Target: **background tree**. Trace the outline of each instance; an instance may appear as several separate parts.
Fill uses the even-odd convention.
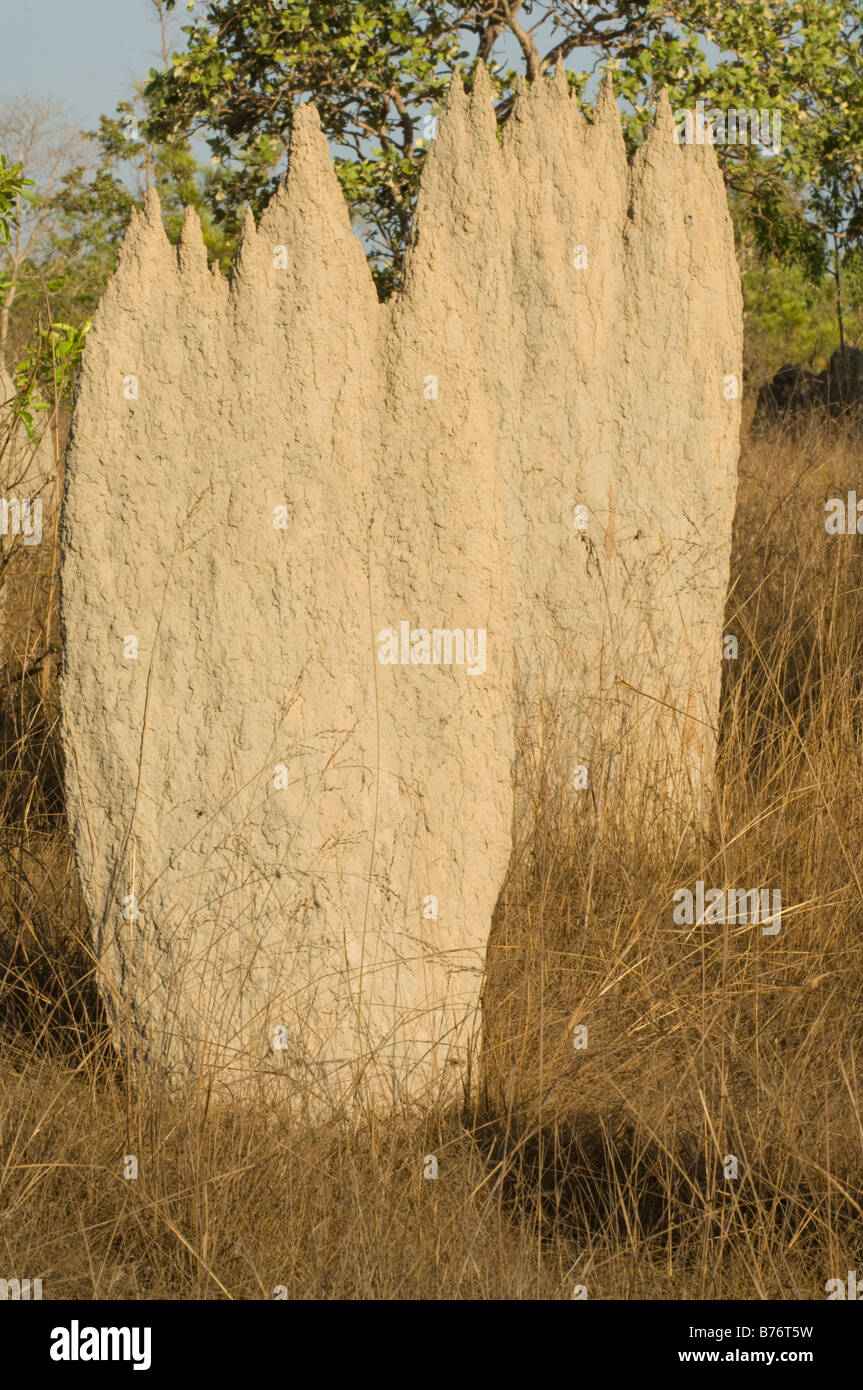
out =
[[[27,175],[27,186],[18,190],[10,206],[7,237],[0,249],[0,361],[5,360],[10,347],[9,337],[11,316],[17,300],[23,318],[31,317],[41,292],[41,277],[37,270],[49,254],[52,233],[56,225],[54,199],[73,163],[82,157],[84,140],[69,123],[58,103],[44,101],[29,95],[7,98],[0,103],[0,150]],[[24,331],[19,341],[28,336]]]
[[[120,102],[115,117],[101,117],[98,131],[80,133],[71,129],[57,106],[27,96],[9,97],[0,106],[0,147],[30,178],[12,199],[8,238],[0,244],[0,356],[12,364],[54,321],[80,326],[92,315],[112,269],[131,211],[154,186],[161,196],[169,235],[178,236],[186,204],[199,210],[210,255],[229,260],[224,229],[215,226],[206,193],[213,166],[203,166],[194,158],[187,140],[158,145],[145,137],[138,123],[135,101]]]
[[[245,202],[258,210],[270,195],[283,169],[295,103],[312,96],[318,107],[346,198],[366,226],[369,255],[383,295],[399,280],[429,128],[425,118],[440,113],[453,70],[459,69],[469,86],[479,58],[491,71],[500,124],[508,118],[518,75],[535,82],[551,71],[559,58],[579,57],[587,68],[613,62],[628,142],[638,143],[662,87],[678,110],[702,100],[721,109],[780,109],[783,147],[766,155],[753,144],[718,147],[734,205],[738,231],[763,255],[804,266],[815,279],[826,271],[828,248],[823,200],[829,187],[842,189],[838,215],[850,247],[861,235],[862,95],[859,4],[827,0],[749,0],[739,7],[703,0],[586,3],[576,0],[482,0],[476,4],[382,0],[212,0],[184,29],[186,46],[163,72],[152,72],[145,90],[150,137],[165,142],[197,134],[206,139],[220,172],[209,188],[214,216],[235,236]],[[589,72],[572,72],[569,83],[582,95]],[[175,0],[161,0],[160,11],[175,10]]]

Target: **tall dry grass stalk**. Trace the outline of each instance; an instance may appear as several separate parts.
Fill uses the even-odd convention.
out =
[[[43,1278],[45,1298],[270,1298],[278,1285],[292,1298],[569,1298],[578,1283],[594,1298],[822,1298],[826,1279],[860,1266],[863,1255],[863,888],[863,601],[863,540],[824,533],[824,501],[863,482],[859,436],[814,422],[800,433],[750,443],[744,454],[726,631],[739,637],[739,659],[726,661],[715,811],[708,830],[676,840],[645,834],[645,808],[622,800],[550,797],[542,759],[523,758],[533,825],[520,839],[492,933],[485,991],[485,1049],[480,1076],[464,1106],[300,1129],[270,1104],[215,1108],[196,1096],[183,1108],[164,1095],[130,1093],[108,1045],[64,822],[55,683],[41,678],[53,566],[45,548],[15,554],[3,578],[10,594],[2,640],[0,863],[0,1277]],[[782,889],[780,934],[764,935],[759,925],[674,925],[674,894],[699,879],[709,886]],[[138,1158],[138,1179],[124,1179],[124,1155]],[[428,1155],[438,1159],[437,1180],[422,1176]],[[587,1028],[587,1048],[573,1047],[576,1026]],[[739,1177],[723,1176],[732,1155]]]

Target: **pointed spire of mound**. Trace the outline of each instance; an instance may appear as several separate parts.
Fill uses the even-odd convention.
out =
[[[620,114],[615,96],[613,71],[610,65],[605,71],[594,111],[593,121],[588,132],[590,146],[596,150],[602,149],[606,152],[600,158],[605,159],[612,158],[619,167],[626,168],[626,155]]]
[[[304,103],[295,110],[291,134],[289,166],[286,187],[289,197],[298,198],[305,195],[314,198],[316,203],[325,202],[338,209],[348,226],[349,216],[333,167],[326,139],[322,131],[317,108],[311,103]]]
[[[497,123],[494,105],[494,93],[489,73],[485,63],[479,61],[469,101],[469,124],[475,140],[480,144],[485,144],[488,148],[486,157],[492,157],[492,152],[497,153]]]
[[[443,113],[436,136],[432,142],[429,154],[432,162],[451,146],[459,145],[470,108],[470,98],[466,92],[460,72],[456,69],[452,75]]]
[[[667,90],[664,88],[661,93],[653,121],[647,136],[647,145],[678,145],[677,131]]]
[[[480,133],[480,144],[486,146],[489,136],[489,112],[482,109],[490,106],[483,77],[477,72],[479,88],[473,101],[467,96],[459,71],[455,70],[452,76],[444,112],[427,154],[423,167],[416,213],[414,241],[418,240],[425,219],[433,207],[432,220],[436,223],[452,221],[454,192],[457,188],[466,198],[472,151]]]
[[[629,198],[628,185],[629,170],[620,114],[615,97],[613,71],[609,65],[605,72],[595,106],[592,122],[584,128],[585,163],[595,187],[604,190],[607,215],[613,219],[621,214]]]
[[[161,216],[160,200],[155,189],[150,189],[145,195],[140,211],[133,210],[123,244],[121,260],[124,252],[127,260],[131,255],[143,254],[159,256],[165,251],[170,251],[170,245],[165,234]]]
[[[526,119],[529,108],[529,89],[525,78],[522,73],[517,79],[510,118],[505,128],[505,141],[511,138],[511,130]]]
[[[157,193],[151,189],[146,194],[140,211],[133,210],[120,250],[116,272],[108,287],[112,295],[122,298],[130,294],[137,299],[141,285],[158,284],[161,292],[166,291],[177,271],[176,252],[167,239],[162,222],[160,203]]]
[[[469,100],[471,105],[485,101],[493,101],[493,90],[489,73],[486,65],[481,59],[478,63]]]
[[[195,276],[207,272],[207,253],[203,238],[200,220],[197,213],[192,207],[187,206],[178,244],[178,263],[182,275]]]
[[[529,162],[533,160],[547,124],[545,92],[546,82],[542,79],[529,85],[521,74],[517,81],[513,107],[504,135],[504,147],[518,153],[519,160]]]
[[[549,109],[553,112],[555,121],[562,122],[568,136],[575,139],[578,143],[570,148],[580,152],[582,139],[585,126],[579,107],[575,90],[570,96],[567,74],[565,69],[563,55],[558,55],[553,78],[547,81]]]
[[[228,281],[222,272],[218,262],[214,261],[210,267],[209,272],[211,283],[216,294],[222,298],[227,298],[229,291]]]
[[[563,56],[559,55],[556,63],[553,77],[549,84],[552,98],[555,103],[568,103],[569,99],[568,83],[564,65]]]
[[[455,69],[453,73],[447,95],[444,111],[439,123],[438,131],[431,143],[424,169],[424,179],[428,168],[434,169],[441,160],[452,159],[463,152],[465,139],[465,127],[470,111],[470,99],[467,94],[459,71]],[[483,90],[481,84],[478,104]]]
[[[463,81],[459,69],[454,69],[448,91],[445,111],[447,115],[466,109],[468,100]]]
[[[317,237],[325,226],[331,235],[341,236],[350,233],[350,214],[332,163],[326,138],[322,130],[317,109],[312,103],[304,103],[295,108],[291,132],[288,171],[260,218],[259,235],[265,243],[290,245],[298,226],[314,227]]]
[[[669,213],[678,208],[684,176],[677,138],[677,132],[667,92],[663,90],[645,139],[635,154],[630,171],[631,208],[634,221],[638,224],[644,216],[657,216],[664,222]]]
[[[257,232],[254,215],[249,204],[244,209],[243,224],[238,245],[237,260],[242,255],[243,251],[253,244],[257,236]]]
[[[247,206],[244,213],[243,224],[238,247],[231,270],[230,283],[232,294],[237,295],[241,289],[262,279],[263,271],[260,240],[252,210]]]
[[[207,251],[198,214],[193,208],[187,206],[177,248],[177,259],[180,282],[184,291],[184,298],[193,313],[205,312],[204,306],[208,303],[213,306],[224,301],[228,292],[227,283],[215,261],[211,271],[208,265]]]
[[[163,231],[160,201],[156,189],[152,188],[145,193],[142,210],[142,216],[151,228]]]
[[[605,71],[596,106],[594,121],[596,125],[608,128],[620,134],[621,128],[620,115],[616,101],[612,68],[608,66]]]

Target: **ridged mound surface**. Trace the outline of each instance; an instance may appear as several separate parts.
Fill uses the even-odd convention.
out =
[[[741,302],[724,189],[712,150],[677,147],[667,103],[630,169],[608,83],[594,125],[584,124],[562,76],[521,90],[501,147],[484,70],[469,100],[457,82],[426,164],[403,292],[380,306],[312,107],[296,111],[289,174],[256,226],[248,216],[230,286],[208,270],[199,225],[190,211],[176,252],[165,238],[155,194],[131,224],[87,342],[68,456],[62,529],[63,713],[69,812],[109,1013],[125,1053],[177,1080],[200,1073],[229,1089],[266,1075],[314,1110],[353,1098],[411,1097],[462,1076],[472,1039],[489,925],[512,849],[514,751],[550,695],[562,710],[561,768],[585,762],[593,778],[616,768],[652,791],[658,807],[696,815],[710,773],[736,476],[739,405],[723,388],[729,374],[741,378]],[[474,664],[427,660],[420,629],[466,633]],[[408,662],[381,663],[386,631],[408,622]],[[587,507],[587,530],[572,524],[575,507]]]

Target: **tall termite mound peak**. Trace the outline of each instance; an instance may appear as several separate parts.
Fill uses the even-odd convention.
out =
[[[426,163],[402,293],[380,306],[311,106],[296,112],[289,172],[257,226],[248,215],[230,286],[208,269],[199,226],[189,213],[176,252],[166,241],[155,196],[133,220],[87,342],[68,456],[62,539],[64,737],[71,823],[116,1043],[128,1057],[179,1082],[197,1075],[227,1090],[262,1079],[309,1108],[423,1095],[462,1079],[474,1033],[484,950],[511,849],[515,745],[542,747],[555,720],[554,758],[564,777],[577,762],[599,779],[614,760],[654,792],[658,805],[696,805],[709,765],[736,460],[736,406],[723,400],[723,374],[739,370],[739,292],[716,163],[671,147],[664,115],[630,170],[609,84],[592,125],[582,121],[562,76],[521,89],[501,146],[484,69],[468,97],[458,80]]]
[[[719,690],[720,633],[728,575],[739,435],[742,334],[741,294],[723,185],[713,149],[680,147],[665,97],[644,143],[628,166],[610,78],[606,76],[592,124],[580,120],[560,69],[554,79],[521,92],[502,142],[508,191],[512,301],[501,453],[511,484],[519,581],[515,619],[521,746],[560,802],[572,795],[573,775],[602,802],[609,792],[644,813],[644,825],[660,829],[700,818],[710,780]]]
[[[425,256],[438,242],[431,222],[408,270],[413,289],[391,315],[380,306],[312,108],[296,112],[289,173],[256,227],[248,216],[229,289],[207,269],[199,225],[190,213],[176,253],[165,240],[155,195],[133,221],[87,342],[70,446],[63,522],[64,734],[71,822],[115,1039],[130,1060],[179,1082],[198,1074],[229,1091],[260,1077],[315,1111],[348,1101],[408,1096],[462,1079],[472,1038],[488,927],[509,856],[511,809],[507,615],[497,598],[506,559],[489,409],[483,392],[472,395],[475,319],[454,322],[455,292],[432,293]],[[408,639],[406,664],[378,658],[405,655],[404,629],[429,632],[427,661]]]
[[[719,700],[723,623],[736,492],[742,382],[742,298],[723,181],[712,147],[679,146],[669,103],[663,95],[656,122],[631,167],[629,218],[625,232],[628,318],[621,412],[627,423],[615,477],[610,481],[608,518],[604,541],[609,609],[613,616],[622,712],[621,771],[647,818],[672,828],[688,815],[700,821],[708,812]]]

